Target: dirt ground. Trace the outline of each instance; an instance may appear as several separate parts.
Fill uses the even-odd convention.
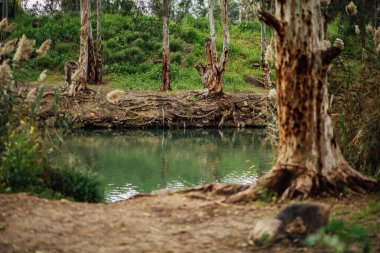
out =
[[[247,239],[249,232],[256,221],[265,217],[274,216],[279,210],[282,205],[276,204],[253,203],[242,205],[233,205],[221,203],[217,198],[192,192],[193,193],[147,196],[109,204],[91,204],[70,202],[66,200],[54,201],[42,199],[24,194],[0,195],[0,252],[4,253],[13,252],[165,252],[330,252],[322,246],[310,248],[280,244],[267,248],[259,248],[248,244]],[[369,200],[380,201],[380,195],[372,195],[365,197],[360,196],[347,199],[324,199],[319,201],[333,205],[334,219],[349,219],[355,213],[364,208]],[[371,234],[373,245],[373,252],[380,252],[380,220],[378,215],[370,224],[376,228]]]

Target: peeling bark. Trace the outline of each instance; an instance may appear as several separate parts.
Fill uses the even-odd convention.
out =
[[[81,22],[80,45],[80,54],[78,62],[79,63],[79,67],[82,71],[82,72],[78,81],[80,84],[95,83],[95,61],[93,43],[93,37],[92,32],[91,21],[90,0],[80,0],[81,10]]]
[[[272,85],[271,86],[270,72],[270,68],[268,60],[266,56],[267,51],[266,34],[266,24],[262,19],[261,24],[261,57],[262,73],[262,77],[264,81],[265,85],[267,89],[270,89]],[[264,0],[261,0],[261,9],[264,10],[266,9],[265,2]]]
[[[88,71],[87,82],[92,84],[96,83],[96,72],[95,67],[96,69],[95,59],[94,44],[92,28],[91,21],[91,4],[90,0],[88,2],[88,18],[87,22],[88,36]]]
[[[200,63],[195,66],[201,78],[204,88],[207,88],[209,94],[217,94],[222,93],[222,84],[225,70],[228,59],[229,49],[229,34],[228,23],[227,8],[227,4],[226,0],[221,0],[222,19],[223,29],[223,51],[220,58],[218,63],[218,57],[215,38],[216,38],[214,21],[213,12],[213,0],[209,0],[209,11],[210,33],[210,38],[207,38],[205,42],[206,58],[206,66],[204,66]]]
[[[162,86],[160,90],[163,91],[167,91],[171,90],[170,83],[170,57],[169,36],[169,0],[163,0],[163,38],[162,45],[163,43],[162,50]]]
[[[101,84],[102,82],[102,34],[101,13],[101,0],[97,0],[96,3],[97,9],[97,32],[96,51],[96,55],[95,82]]]
[[[334,134],[332,121],[329,112],[327,85],[327,75],[329,64],[341,52],[339,48],[324,49],[323,41],[324,37],[323,19],[319,0],[292,0],[288,1],[276,0],[276,17],[261,11],[265,21],[274,27],[277,32],[276,37],[276,63],[278,106],[279,152],[278,158],[270,172],[258,180],[257,184],[251,186],[247,189],[226,199],[227,202],[236,202],[244,200],[250,200],[260,197],[263,188],[279,197],[280,201],[295,198],[305,198],[321,194],[338,195],[342,194],[347,190],[360,193],[373,190],[379,190],[379,183],[372,179],[368,178],[352,168],[343,157]]]

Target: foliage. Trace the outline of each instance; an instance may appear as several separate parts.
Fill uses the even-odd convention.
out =
[[[372,110],[380,107],[378,96],[380,89],[379,83],[380,69],[380,56],[376,54],[376,46],[374,42],[372,34],[368,34],[363,27],[359,35],[350,32],[354,27],[353,19],[356,22],[368,22],[367,17],[349,17],[346,15],[340,15],[332,24],[329,28],[331,39],[338,37],[343,38],[345,42],[345,47],[344,52],[332,68],[329,75],[330,84],[329,91],[332,96],[332,107],[338,139],[343,153],[346,158],[354,167],[370,176],[380,177],[380,158],[378,155],[380,152],[380,114],[379,110]],[[358,5],[359,10],[364,7]]]
[[[38,89],[35,99],[31,104],[25,102],[14,85],[14,80],[12,68],[17,66],[13,56],[14,51],[14,47],[7,47],[12,49],[5,50],[8,43],[1,44],[1,52],[8,52],[2,55],[2,62],[0,66],[0,112],[2,115],[0,122],[0,192],[13,192],[28,191],[43,196],[52,198],[67,197],[80,201],[86,201],[93,202],[102,200],[102,191],[99,179],[94,175],[80,169],[68,169],[63,165],[60,167],[53,163],[52,158],[53,153],[58,151],[58,143],[39,130],[35,121],[38,110],[43,97],[43,88]],[[21,52],[19,59],[26,59],[36,54],[36,50],[32,41],[24,40],[31,44],[26,47],[21,47],[19,42],[19,47],[16,52]],[[11,58],[13,58],[13,65],[8,64]],[[56,97],[54,104],[55,108],[58,102]],[[26,64],[22,62],[18,66]]]
[[[17,192],[26,191],[34,193],[41,196],[52,198],[59,198],[64,197],[71,198],[77,201],[94,202],[102,201],[103,197],[103,191],[99,177],[78,165],[71,167],[63,162],[58,165],[52,160],[55,151],[52,139],[43,138],[41,134],[31,122],[21,120],[17,127],[9,125],[10,133],[1,139],[6,143],[5,148],[1,151],[0,170],[0,192]]]
[[[318,234],[309,235],[304,242],[306,246],[312,246],[316,244],[320,243],[330,248],[336,252],[352,253],[354,252],[369,253],[371,246],[371,241],[366,230],[363,227],[354,225],[350,226],[346,225],[343,221],[339,220],[331,221],[331,222],[319,230]]]
[[[124,16],[120,14],[104,14],[102,18],[103,32],[103,41],[102,45],[105,80],[110,81],[112,87],[137,89],[159,89],[161,78],[152,78],[152,73],[159,73],[158,67],[153,62],[161,59],[162,41],[162,21],[157,17],[145,15]],[[35,38],[38,44],[50,37],[53,41],[50,50],[47,55],[33,59],[29,61],[20,63],[15,73],[15,78],[20,81],[27,82],[36,81],[35,76],[44,69],[48,69],[49,73],[56,72],[63,74],[63,64],[69,60],[76,60],[79,54],[79,13],[59,13],[52,16],[32,16],[26,15],[17,17],[18,26],[20,30],[15,31],[10,38],[14,38],[23,34]],[[207,18],[203,17],[195,18],[188,13],[180,22],[170,21],[170,30],[171,61],[178,65],[171,68],[171,75],[178,78],[172,81],[172,88],[176,90],[181,89],[202,89],[201,81],[194,65],[199,62],[203,62],[205,57],[204,46],[205,38],[209,36],[209,23]],[[256,21],[237,25],[230,24],[231,36],[231,54],[225,75],[224,86],[224,91],[256,91],[257,89],[245,83],[244,77],[248,75],[261,75],[260,70],[250,68],[251,63],[260,61],[259,39],[260,24]],[[219,53],[222,47],[222,41],[218,35],[217,44]],[[216,22],[216,29],[219,34],[222,30],[220,22]],[[97,25],[93,16],[93,28]]]
[[[42,146],[42,141],[39,137],[34,127],[27,124],[22,120],[17,128],[10,132],[6,141],[5,149],[3,151],[0,166],[0,183],[3,189],[7,189],[9,191],[25,191],[32,190],[33,186],[41,185],[42,181],[42,174],[44,163],[44,157],[42,153],[44,150]]]
[[[53,191],[61,193],[63,196],[67,196],[74,199],[75,201],[88,202],[101,202],[104,198],[103,194],[103,190],[100,183],[99,178],[96,174],[89,169],[84,167],[80,164],[64,164],[53,169],[47,170],[44,174],[44,179],[46,183],[46,186],[53,190]]]

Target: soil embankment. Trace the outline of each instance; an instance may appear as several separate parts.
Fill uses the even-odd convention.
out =
[[[77,128],[159,128],[163,127],[172,128],[231,127],[239,128],[250,127],[263,127],[267,124],[268,112],[267,108],[268,100],[266,96],[254,93],[250,94],[225,94],[213,97],[208,97],[197,91],[176,93],[148,92],[127,91],[117,103],[109,103],[106,98],[107,92],[103,90],[97,92],[79,93],[74,96],[60,95],[57,103],[51,90],[42,100],[39,115],[40,121],[47,126],[57,125],[62,120],[68,120]]]

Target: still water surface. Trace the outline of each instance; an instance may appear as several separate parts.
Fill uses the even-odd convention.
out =
[[[234,130],[211,130],[197,129],[195,130],[131,130],[119,132],[111,131],[83,131],[67,137],[64,144],[62,158],[73,156],[100,174],[105,190],[105,197],[107,202],[112,202],[128,198],[138,193],[147,193],[154,190],[167,188],[172,189],[181,189],[212,182],[250,184],[269,169],[272,162],[272,152],[270,146],[261,144],[265,136],[262,130],[251,129],[238,131]]]

